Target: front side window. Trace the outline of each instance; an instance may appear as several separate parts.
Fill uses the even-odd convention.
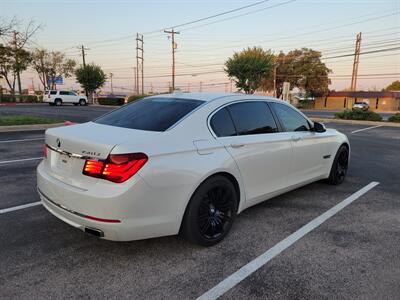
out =
[[[211,127],[216,135],[219,137],[230,136],[234,136],[236,135],[236,131],[232,120],[227,109],[226,108],[222,108],[216,113],[212,116],[210,123]]]
[[[265,102],[257,101],[253,101],[251,102],[245,102],[232,104],[227,107],[231,115],[238,134],[239,135],[261,134],[278,132],[277,126],[270,110],[268,106]]]
[[[93,121],[96,123],[113,126],[134,129],[153,131],[164,131],[166,130],[203,103],[204,102],[199,100],[168,98],[159,97],[140,100],[124,106],[101,117]]]
[[[287,105],[274,102],[271,103],[271,104],[275,111],[277,115],[283,124],[282,124],[286,130],[290,132],[295,131],[308,131],[310,130],[310,126],[308,122],[302,115],[292,108]]]
[[[74,96],[78,95],[77,94],[73,92],[69,92],[69,95]]]

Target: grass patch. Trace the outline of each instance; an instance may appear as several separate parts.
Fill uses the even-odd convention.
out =
[[[60,120],[43,117],[38,116],[20,115],[13,115],[9,116],[0,116],[0,126],[22,125],[42,124],[46,124],[61,123],[62,121]]]

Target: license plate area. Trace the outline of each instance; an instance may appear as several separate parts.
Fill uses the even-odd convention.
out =
[[[52,154],[51,161],[52,168],[56,173],[63,174],[69,174],[71,171],[72,166],[73,162],[73,158],[68,156],[68,155],[53,151],[52,150]]]

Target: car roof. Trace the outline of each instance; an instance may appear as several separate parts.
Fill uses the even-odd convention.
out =
[[[194,93],[182,92],[174,92],[176,93],[168,94],[163,94],[152,96],[153,97],[165,97],[169,98],[188,99],[200,100],[203,101],[208,102],[221,98],[228,98],[227,100],[230,98],[236,98],[239,96],[245,96],[247,100],[248,99],[259,99],[272,100],[276,100],[276,98],[256,95],[247,94],[239,93],[204,93],[198,92]]]

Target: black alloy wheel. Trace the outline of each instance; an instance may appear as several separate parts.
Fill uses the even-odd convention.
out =
[[[329,183],[334,185],[341,184],[344,180],[348,170],[349,156],[349,152],[348,148],[344,145],[342,145],[339,149],[336,155],[333,163],[332,166],[328,180]]]
[[[227,177],[220,175],[216,175],[211,177],[201,184],[194,193],[186,209],[182,223],[180,233],[188,240],[197,244],[205,246],[211,246],[221,241],[229,232],[236,216],[237,208],[239,201],[238,193],[233,184]]]

